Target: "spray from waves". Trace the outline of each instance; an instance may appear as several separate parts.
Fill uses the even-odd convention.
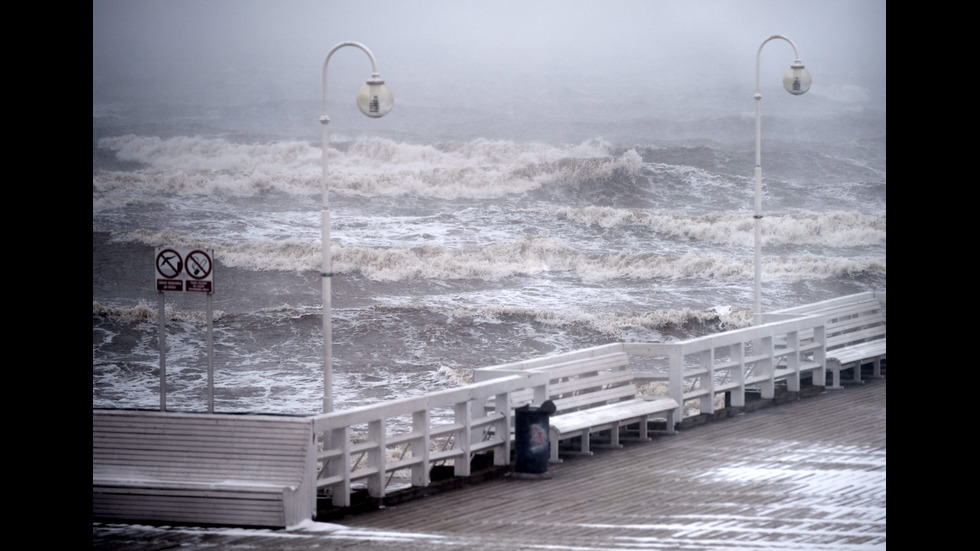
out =
[[[146,137],[129,134],[124,136],[103,138],[98,141],[98,147],[115,151],[118,160],[141,163],[151,169],[164,170],[180,170],[214,172],[247,172],[258,171],[273,172],[302,170],[319,166],[321,150],[304,142],[294,141],[279,141],[261,144],[240,144],[217,138],[193,137],[179,137],[164,139],[157,137]]]
[[[142,170],[133,172],[98,172],[93,177],[93,192],[99,195],[92,198],[94,212],[136,204],[152,204],[169,200],[174,196],[197,196],[220,195],[235,197],[253,197],[273,190],[294,195],[313,195],[320,192],[320,175],[302,175],[277,172],[217,172],[184,170],[161,172]]]
[[[731,189],[741,186],[747,179],[742,176],[723,175],[710,172],[703,169],[682,164],[672,164],[656,162],[650,162],[645,164],[652,176],[652,184],[667,184],[695,191],[703,189],[716,189],[720,188]]]
[[[699,327],[712,327],[711,331],[733,329],[751,325],[753,320],[751,310],[721,305],[704,311],[696,311],[688,308],[664,310],[660,309],[642,313],[614,313],[556,312],[552,310],[500,305],[491,305],[472,307],[458,307],[423,305],[374,305],[373,310],[389,312],[410,312],[423,310],[427,312],[441,313],[451,320],[478,320],[484,323],[498,323],[515,318],[523,318],[544,325],[556,327],[588,327],[600,333],[618,337],[625,331],[634,328],[641,328],[659,331],[682,329],[689,330]]]
[[[342,150],[331,147],[327,149],[328,183],[331,193],[359,196],[392,196],[409,194],[445,199],[483,199],[523,193],[553,182],[603,180],[620,175],[634,179],[644,164],[634,149],[614,155],[609,142],[593,140],[570,146],[560,147],[541,144],[479,139],[468,142],[455,142],[441,146],[407,144],[379,138],[358,140]],[[131,172],[97,171],[93,178],[93,189],[100,194],[127,193],[129,199],[97,197],[96,210],[123,205],[149,193],[189,195],[223,194],[246,197],[269,191],[300,195],[317,194],[321,189],[321,150],[301,142],[276,142],[265,144],[237,144],[219,138],[179,137],[167,139],[127,135],[99,140],[98,147],[114,151],[119,160],[141,163],[144,168]]]
[[[93,316],[124,323],[158,323],[159,309],[142,299],[136,305],[125,307],[105,305],[93,300]],[[288,304],[282,304],[277,306],[258,309],[252,315],[256,315],[270,318],[275,322],[287,319],[296,320],[313,316],[319,321],[321,313],[320,307],[299,307]],[[193,323],[207,323],[207,312],[193,309],[176,309],[170,304],[166,304],[164,313],[166,321],[173,321]],[[245,314],[237,314],[229,313],[219,310],[212,310],[212,321],[216,322],[235,319]]]
[[[93,175],[93,213],[132,205],[162,203],[171,200],[175,196],[201,196],[220,195],[232,197],[252,197],[265,193],[275,191],[297,195],[313,195],[320,192],[320,174],[291,174],[277,171],[223,172],[182,170],[165,172],[142,170],[130,172],[100,171]]]
[[[93,199],[95,212],[136,203],[151,203],[162,200],[158,196],[225,195],[235,197],[250,197],[272,191],[296,195],[311,195],[321,192],[320,150],[302,142],[282,141],[265,144],[237,144],[222,139],[195,137],[179,137],[167,139],[129,135],[100,139],[97,147],[114,151],[118,160],[141,163],[142,169],[131,171],[94,171],[92,190],[100,195]]]
[[[633,149],[615,156],[609,153],[609,145],[584,144],[568,148],[559,148],[538,144],[519,144],[503,141],[476,140],[465,145],[448,146],[441,152],[430,146],[412,146],[381,139],[359,141],[347,151],[346,158],[332,159],[328,175],[331,192],[363,196],[387,196],[411,194],[442,199],[489,199],[524,193],[555,182],[572,182],[611,179],[615,174],[634,179],[642,167],[642,159]]]
[[[398,247],[349,246],[335,243],[330,246],[334,273],[357,273],[376,281],[399,281],[413,279],[472,279],[495,280],[513,276],[568,272],[589,282],[620,278],[701,278],[706,279],[751,277],[754,273],[753,258],[734,258],[726,254],[704,255],[689,253],[679,256],[624,251],[612,253],[584,253],[553,238],[532,238],[508,242],[458,248],[429,245]],[[319,269],[322,260],[320,244],[293,240],[247,242],[221,242],[184,237],[171,232],[137,231],[112,234],[115,241],[132,241],[151,246],[167,243],[173,247],[214,249],[216,261],[226,266],[254,270],[282,270],[303,271]],[[763,257],[763,268],[767,277],[826,278],[843,274],[886,273],[885,257],[837,257],[806,254],[802,256]]]
[[[154,323],[158,322],[159,309],[151,306],[144,300],[140,300],[136,305],[129,307],[122,307],[105,305],[93,300],[93,316],[124,323]],[[171,304],[165,304],[164,313],[166,321],[176,321],[194,323],[206,323],[208,319],[206,312],[190,310],[181,310],[173,308]],[[215,310],[212,314],[212,321],[219,321],[225,316],[224,312]]]
[[[520,275],[565,272],[574,274],[586,281],[598,281],[619,278],[665,278],[669,279],[690,278],[745,278],[754,274],[753,258],[734,258],[725,254],[703,255],[688,253],[678,257],[653,253],[639,253],[628,251],[609,253],[583,253],[557,240],[548,238],[535,238],[459,249],[430,245],[403,248],[389,247],[340,246],[331,249],[336,272],[359,272],[370,279],[382,281],[406,280],[415,278],[436,279],[472,278],[490,280]],[[767,277],[789,276],[801,278],[824,278],[843,273],[852,274],[862,272],[885,273],[885,258],[843,258],[806,255],[802,257],[766,257],[763,262]]]
[[[754,221],[746,214],[712,213],[694,216],[680,211],[663,211],[651,212],[647,210],[592,206],[583,208],[553,207],[547,209],[561,218],[589,225],[597,225],[603,228],[613,228],[635,225],[648,227],[661,234],[713,243],[751,245],[754,239]],[[869,215],[851,211],[834,211],[823,213],[802,213],[790,215],[768,215],[762,227],[762,235],[768,244],[813,244],[837,246],[855,246],[886,245],[886,215]]]
[[[611,313],[556,312],[552,310],[502,305],[491,305],[472,307],[414,305],[374,305],[370,308],[377,313],[409,313],[421,311],[440,314],[449,319],[479,320],[485,323],[499,323],[506,318],[525,318],[547,326],[560,327],[576,327],[587,326],[602,334],[618,335],[625,329],[636,327],[655,330],[688,328],[694,325],[718,324],[722,329],[731,329],[750,325],[752,321],[751,310],[726,307],[717,307],[704,311],[695,311],[688,308],[645,312]],[[103,305],[93,300],[93,316],[125,323],[157,323],[159,309],[142,300],[132,307],[119,307]],[[179,321],[191,323],[202,323],[207,321],[205,312],[190,310],[176,310],[168,305],[164,308],[167,321]],[[262,310],[256,315],[274,315],[280,318],[298,319],[312,314],[308,308],[283,305]],[[223,312],[214,311],[214,321],[221,321],[225,316]]]
[[[322,259],[322,249],[319,243],[306,240],[287,239],[275,241],[218,241],[185,236],[172,231],[156,231],[143,229],[133,231],[112,233],[109,240],[113,242],[132,242],[154,247],[164,244],[176,248],[183,248],[213,250],[215,262],[227,267],[255,270],[269,270],[302,271],[319,269]]]
[[[355,141],[346,149],[351,166],[379,167],[392,164],[423,167],[434,165],[441,166],[457,165],[462,166],[476,166],[495,164],[531,165],[553,163],[566,158],[601,158],[611,156],[614,147],[611,143],[601,139],[590,140],[569,146],[556,146],[535,142],[528,143],[480,138],[468,141],[449,142],[438,146],[406,144],[382,138],[366,138]]]

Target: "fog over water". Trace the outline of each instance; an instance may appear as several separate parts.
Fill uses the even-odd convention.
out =
[[[343,41],[359,41],[374,52],[380,73],[395,93],[396,108],[380,124],[347,107],[371,69],[365,55],[352,47],[340,51],[331,58],[328,80],[332,132],[436,140],[467,135],[489,138],[575,141],[600,135],[610,138],[650,135],[663,139],[711,138],[677,124],[709,116],[748,118],[748,136],[735,136],[751,142],[757,50],[766,37],[779,33],[794,41],[815,82],[810,92],[795,98],[778,85],[794,54],[785,41],[769,41],[761,56],[763,114],[798,121],[786,129],[801,139],[818,139],[835,127],[805,128],[809,118],[832,111],[860,115],[885,108],[885,0],[708,0],[693,2],[650,0],[475,1],[471,0],[370,1],[252,0],[97,0],[93,2],[93,108],[112,112],[139,100],[140,115],[152,121],[204,114],[212,129],[320,139],[316,121],[321,113],[323,60],[332,46]]]

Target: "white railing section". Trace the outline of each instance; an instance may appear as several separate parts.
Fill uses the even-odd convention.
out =
[[[800,389],[801,375],[813,371],[814,384],[825,385],[824,362],[825,342],[821,316],[794,315],[768,316],[779,321],[673,343],[614,343],[571,352],[482,368],[474,370],[474,380],[481,381],[504,375],[526,372],[541,372],[566,362],[621,352],[628,353],[637,383],[666,383],[665,395],[676,399],[682,411],[675,412],[675,419],[683,419],[686,404],[699,413],[714,413],[720,402],[734,406],[744,406],[746,391],[760,391],[763,398],[773,398],[777,381],[786,380],[787,390],[796,391]],[[528,394],[512,399],[516,403],[527,402]]]
[[[760,391],[763,398],[773,398],[777,381],[785,379],[788,391],[799,391],[803,373],[813,372],[813,384],[823,386],[825,382],[824,367],[825,340],[821,316],[792,316],[784,320],[673,343],[624,343],[623,348],[630,356],[636,378],[652,382],[664,382],[667,386],[666,394],[676,400],[685,411],[684,405],[695,401],[694,410],[707,414],[714,413],[719,403],[737,407],[744,406],[747,391]],[[684,412],[676,412],[676,419],[684,419]]]
[[[510,463],[512,415],[511,393],[530,390],[534,395],[544,396],[547,375],[520,374],[423,395],[314,416],[314,431],[318,439],[317,466],[317,489],[330,492],[334,506],[349,507],[354,483],[363,483],[371,497],[381,498],[393,487],[398,488],[408,483],[420,487],[429,486],[431,467],[452,462],[454,476],[470,476],[472,456],[492,449],[494,465],[506,465]],[[495,405],[491,410],[486,407],[488,402]]]
[[[599,359],[610,354],[625,353],[623,343],[612,343],[573,351],[529,359],[515,362],[476,369],[473,374],[474,381],[478,382],[491,380],[509,375],[533,373],[548,373],[548,369],[559,366],[568,362],[591,359]],[[550,393],[546,387],[544,394],[534,394],[526,390],[514,393],[511,397],[511,403],[514,408],[529,404],[539,405],[549,398]],[[549,378],[549,386],[557,381]]]
[[[494,465],[503,466],[510,463],[514,408],[529,403],[540,405],[549,395],[548,366],[621,352],[628,353],[638,387],[653,382],[654,394],[666,394],[681,404],[673,417],[679,422],[689,415],[714,413],[718,408],[745,406],[747,392],[760,392],[762,398],[774,398],[777,381],[784,381],[788,391],[799,391],[802,375],[811,373],[813,385],[826,386],[826,345],[823,315],[801,312],[766,313],[759,325],[672,343],[616,343],[474,370],[474,383],[418,396],[314,416],[314,431],[318,438],[317,466],[317,489],[330,495],[334,506],[350,506],[352,489],[364,487],[372,498],[382,498],[394,488],[429,485],[433,466],[451,464],[455,476],[470,476],[473,454],[492,450]]]
[[[764,320],[770,315],[793,314],[799,315],[819,313],[857,303],[865,300],[876,299],[880,304],[882,308],[886,308],[886,292],[874,291],[865,292],[829,299],[815,303],[811,303],[799,306],[780,309],[768,314],[763,314]]]

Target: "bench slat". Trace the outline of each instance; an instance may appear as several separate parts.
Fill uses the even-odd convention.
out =
[[[641,398],[582,410],[550,418],[549,420],[552,427],[559,435],[592,427],[596,427],[611,421],[635,421],[647,416],[665,412],[678,408],[677,401],[665,397],[658,400],[646,400]]]
[[[557,414],[560,414],[586,408],[591,408],[605,405],[611,402],[617,402],[636,397],[637,391],[635,385],[628,385],[579,394],[566,397],[556,398],[552,400],[557,408]]]
[[[831,388],[840,388],[840,372],[849,369],[854,369],[854,381],[860,381],[861,364],[874,363],[876,376],[880,375],[880,360],[884,358],[886,353],[886,323],[885,308],[877,298],[870,298],[851,303],[826,304],[816,308],[797,308],[784,311],[799,314],[817,314],[825,316],[825,330],[826,370],[831,376]],[[805,334],[801,333],[801,338],[812,338],[812,330]]]
[[[312,420],[299,417],[172,414],[161,412],[93,410],[93,518],[256,526],[286,527],[314,517],[316,504],[315,461]]]
[[[654,399],[639,395],[627,353],[617,352],[561,363],[556,365],[535,367],[534,371],[549,373],[548,398],[556,405],[556,412],[548,417],[551,428],[551,462],[559,462],[559,441],[575,437],[582,438],[581,449],[583,453],[589,453],[590,441],[589,434],[609,430],[612,445],[618,445],[620,427],[640,423],[640,439],[647,439],[647,421],[653,416],[667,417],[667,432],[674,432],[674,416],[679,407],[676,401],[665,396]]]

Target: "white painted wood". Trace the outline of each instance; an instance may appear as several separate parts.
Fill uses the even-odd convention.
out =
[[[93,517],[134,521],[145,520],[192,523],[278,527],[287,527],[314,518],[316,507],[312,420],[308,418],[276,416],[225,415],[119,410],[93,410]]]
[[[861,366],[870,362],[873,366],[873,376],[881,377],[880,364],[881,360],[886,358],[886,322],[884,293],[863,293],[785,310],[778,313],[816,314],[824,317],[826,371],[831,371],[832,377],[831,388],[841,388],[841,371],[852,370],[852,380],[857,383],[861,382]]]
[[[717,398],[726,393],[731,407],[745,406],[745,393],[750,390],[761,390],[763,398],[773,398],[776,382],[785,379],[790,387],[797,386],[802,374],[812,372],[814,381],[823,381],[825,377],[823,355],[824,346],[823,317],[816,315],[792,314],[778,316],[768,313],[762,324],[672,343],[624,343],[623,351],[629,355],[631,360],[640,359],[641,363],[658,363],[664,373],[652,376],[643,374],[644,379],[667,381],[668,395],[685,408],[696,407],[701,414],[715,413]],[[674,418],[680,420],[688,413],[679,406]]]
[[[474,381],[479,382],[511,374],[525,372],[542,367],[550,367],[556,365],[578,360],[587,360],[598,357],[603,357],[624,351],[624,343],[611,343],[574,351],[491,366],[474,370]],[[539,403],[545,400],[534,400]]]
[[[275,439],[282,430],[261,438],[269,428],[259,421],[266,417],[282,422],[289,417],[136,412],[156,421],[148,425],[115,417],[116,427],[93,422],[93,502],[101,501],[105,515],[138,513],[148,520],[199,523],[242,525],[272,525],[287,524],[295,515],[286,511],[295,499],[284,497],[295,488],[303,507],[314,510],[317,490],[329,495],[336,506],[348,506],[356,484],[367,488],[372,497],[384,497],[394,472],[404,469],[412,486],[427,486],[432,466],[452,460],[457,476],[470,476],[470,460],[476,453],[492,451],[494,465],[507,465],[511,459],[514,407],[552,399],[559,408],[553,417],[552,455],[561,440],[581,436],[580,452],[591,453],[592,433],[608,431],[610,445],[619,445],[619,427],[638,422],[640,439],[647,439],[647,420],[664,417],[671,432],[693,403],[703,413],[713,413],[717,397],[728,393],[731,406],[744,406],[746,389],[762,389],[763,397],[771,397],[776,381],[785,380],[789,390],[798,389],[801,374],[812,373],[814,384],[825,384],[827,368],[834,374],[834,385],[839,384],[839,372],[865,363],[874,362],[876,376],[885,353],[884,293],[863,293],[763,315],[763,324],[673,343],[618,343],[475,370],[473,384],[418,396],[292,420],[312,425],[310,437]],[[669,398],[638,395],[633,365],[641,365],[643,381],[665,381]],[[167,457],[175,450],[191,459],[192,467]],[[202,503],[221,503],[212,511],[225,516],[206,517]],[[406,431],[393,430],[394,418],[411,419]],[[291,483],[295,467],[308,474]],[[115,416],[135,413],[111,410]],[[367,435],[355,442],[353,434]]]
[[[317,488],[329,495],[334,506],[349,507],[354,483],[364,483],[370,497],[381,498],[390,490],[389,484],[396,471],[409,468],[411,473],[409,483],[413,486],[424,487],[430,485],[430,473],[433,466],[451,459],[455,476],[471,476],[471,459],[475,453],[492,451],[495,465],[509,465],[512,442],[513,418],[512,394],[544,395],[548,375],[522,372],[419,396],[317,415],[313,419],[315,434],[323,436],[323,444],[315,459],[320,466]],[[387,420],[408,416],[413,419],[410,433],[396,433]],[[453,422],[436,424],[431,414],[436,409],[453,411]],[[353,427],[368,427],[369,438],[365,441],[352,442]],[[411,445],[410,453],[406,453],[405,445]]]
[[[550,432],[550,462],[561,462],[559,455],[559,441],[577,437],[581,439],[579,453],[591,454],[591,434],[608,431],[610,446],[619,447],[619,427],[636,423],[639,427],[640,439],[647,439],[647,422],[656,416],[665,417],[667,433],[675,432],[675,412],[678,408],[677,402],[671,398],[648,399],[638,394],[628,356],[621,352],[577,359],[561,363],[533,368],[535,372],[547,373],[549,377],[548,397],[556,406],[556,412],[549,416]]]

